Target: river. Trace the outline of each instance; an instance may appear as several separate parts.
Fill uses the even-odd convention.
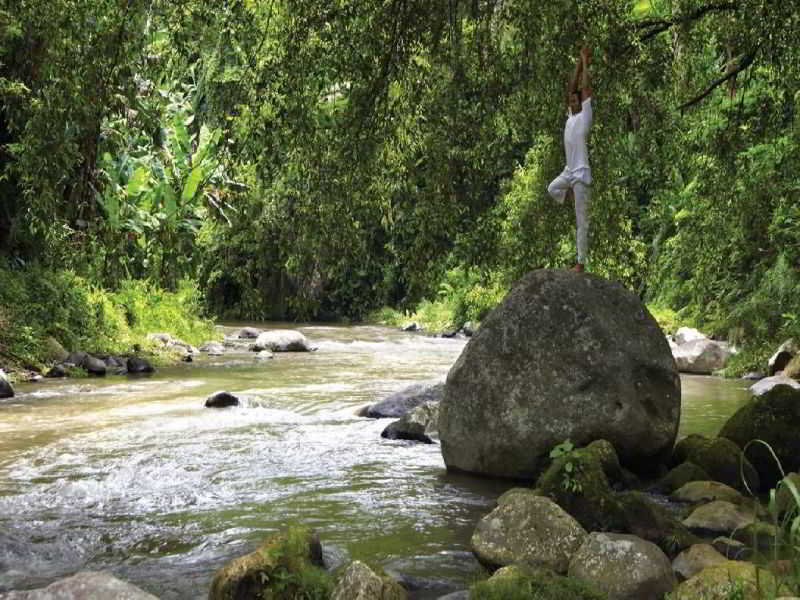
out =
[[[332,558],[360,559],[423,584],[417,598],[435,598],[472,581],[481,573],[467,545],[475,523],[510,484],[446,473],[438,446],[381,439],[380,432],[390,421],[356,417],[356,410],[414,382],[442,380],[464,346],[465,340],[432,338],[379,326],[297,326],[319,350],[313,353],[278,354],[273,360],[257,362],[250,353],[236,352],[163,369],[149,377],[45,381],[17,386],[17,397],[0,402],[0,591],[38,587],[82,569],[108,570],[165,600],[205,598],[214,571],[232,558],[252,550],[265,536],[294,521],[315,527]],[[746,398],[747,382],[684,375],[681,435],[696,432],[712,435]],[[219,411],[202,407],[206,397],[223,389],[241,396],[244,406]],[[244,324],[223,327],[228,335]]]

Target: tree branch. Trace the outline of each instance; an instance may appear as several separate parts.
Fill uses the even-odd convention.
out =
[[[711,94],[712,91],[750,66],[751,66],[759,49],[757,48],[743,57],[738,66],[720,78],[711,83],[704,92],[679,106],[678,109],[682,112],[687,108],[696,104]]]
[[[674,26],[699,19],[709,12],[716,11],[735,10],[739,7],[737,2],[722,2],[724,3],[709,4],[698,8],[686,15],[669,20],[664,19],[643,21],[637,24],[637,29],[642,29],[653,28],[639,36],[640,41],[645,41]]]

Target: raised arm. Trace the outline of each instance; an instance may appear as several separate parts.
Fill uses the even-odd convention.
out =
[[[590,74],[589,70],[589,66],[591,62],[591,50],[585,45],[581,50],[580,59],[579,63],[581,67],[580,87],[581,91],[581,99],[582,101],[592,97],[592,91]]]
[[[570,105],[570,98],[572,94],[578,93],[579,89],[578,85],[580,81],[583,62],[582,59],[577,60],[574,72],[568,82],[565,101],[568,108]]]

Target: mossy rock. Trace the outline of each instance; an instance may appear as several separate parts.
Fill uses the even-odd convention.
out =
[[[623,508],[617,500],[604,471],[602,462],[595,450],[584,448],[571,451],[568,455],[557,457],[538,479],[537,486],[541,493],[554,501],[577,520],[588,531],[625,531],[626,520]]]
[[[354,560],[342,574],[332,595],[324,597],[333,600],[407,600],[407,593],[401,585],[389,577],[379,575],[362,562]],[[313,597],[307,596],[302,596],[303,599]],[[323,598],[315,596],[314,600]]]
[[[710,479],[709,474],[703,469],[691,461],[685,461],[673,468],[653,485],[652,489],[666,493],[671,493],[689,483],[696,481],[702,481]]]
[[[516,566],[511,566],[499,570],[488,580],[475,584],[470,591],[469,600],[607,600],[607,596],[596,590],[586,583],[577,579],[565,577],[544,569],[533,569]]]
[[[318,536],[306,528],[294,527],[269,539],[256,551],[233,560],[218,571],[213,578],[209,594],[209,600],[291,600],[303,593],[309,595],[311,590],[330,595],[333,589],[333,578],[323,570],[322,551]]]
[[[785,472],[800,470],[800,392],[788,385],[776,385],[762,395],[753,398],[743,406],[728,420],[720,431],[720,435],[733,441],[742,449],[757,471],[764,489],[769,489],[775,486],[783,477],[781,469]],[[755,439],[764,441],[770,448],[759,442],[749,443]]]
[[[625,520],[624,531],[656,544],[666,555],[672,558],[684,550],[702,541],[699,537],[690,532],[667,508],[655,502],[645,493],[633,491],[617,493],[617,500],[621,505]]]
[[[727,600],[734,598],[744,600],[762,600],[787,594],[773,574],[750,563],[738,561],[727,561],[704,569],[678,586],[672,596],[673,600]]]
[[[741,447],[729,439],[721,432],[720,437],[710,438],[697,434],[693,434],[682,439],[675,446],[672,457],[672,464],[676,465],[688,461],[695,463],[708,474],[708,479],[718,481],[745,493],[749,490],[754,491],[760,489],[760,481],[759,474],[748,459],[742,455]]]

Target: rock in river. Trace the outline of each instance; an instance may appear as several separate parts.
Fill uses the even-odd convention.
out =
[[[444,459],[448,469],[499,477],[533,479],[547,463],[550,450],[566,438],[581,446],[599,438],[612,442],[623,465],[638,472],[652,472],[673,447],[680,418],[680,381],[666,337],[638,297],[619,284],[593,275],[551,270],[536,270],[521,279],[502,303],[487,316],[448,374],[440,410],[439,431]]]

